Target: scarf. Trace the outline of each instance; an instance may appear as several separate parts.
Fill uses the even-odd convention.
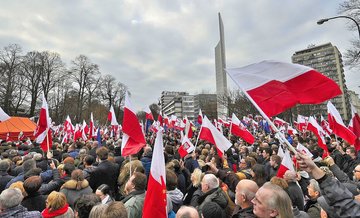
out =
[[[68,203],[67,205],[66,203],[65,206],[54,211],[50,211],[49,208],[45,208],[42,212],[43,213],[41,213],[44,218],[50,218],[58,216],[63,214],[67,212],[69,207]]]

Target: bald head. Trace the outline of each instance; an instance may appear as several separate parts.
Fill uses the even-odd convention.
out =
[[[243,179],[244,180],[240,180],[236,187],[236,199],[238,204],[245,203],[250,203],[251,201],[254,197],[259,188],[257,184],[253,180]]]
[[[199,215],[197,211],[194,207],[188,206],[183,206],[177,211],[176,216],[176,218],[199,218]]]
[[[288,182],[296,182],[297,175],[296,172],[288,170],[285,172],[285,173],[283,178]]]

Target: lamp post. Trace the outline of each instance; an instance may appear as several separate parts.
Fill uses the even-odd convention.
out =
[[[359,41],[360,39],[360,28],[359,24],[354,18],[347,16],[337,16],[333,17],[321,19],[318,21],[317,22],[318,25],[321,25],[326,22],[333,19],[343,18],[352,20],[356,25],[358,30],[359,36]]]

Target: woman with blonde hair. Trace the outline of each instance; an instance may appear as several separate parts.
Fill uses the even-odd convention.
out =
[[[190,205],[195,207],[198,206],[197,200],[198,198],[201,194],[201,181],[204,175],[200,169],[196,168],[192,174],[191,175],[191,183],[187,190],[186,194],[184,195],[183,202],[184,205]]]
[[[60,192],[52,191],[48,196],[46,202],[46,207],[41,213],[44,218],[72,218],[74,217],[74,213],[72,209],[69,206],[67,202],[66,198],[64,194]]]
[[[71,174],[71,179],[63,184],[60,190],[61,193],[64,193],[69,204],[71,208],[74,208],[74,204],[77,199],[81,196],[85,194],[91,194],[92,190],[90,186],[89,187],[89,182],[85,179],[82,170],[78,169],[74,170]]]
[[[26,197],[27,195],[27,194],[23,186],[23,182],[22,181],[18,181],[13,183],[8,187],[11,189],[18,188],[22,193],[23,197]]]

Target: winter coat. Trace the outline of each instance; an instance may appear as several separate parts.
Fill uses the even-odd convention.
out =
[[[34,192],[36,193],[31,193],[26,196],[20,204],[28,209],[28,211],[39,211],[39,212],[43,211],[46,207],[46,201],[47,197],[46,195],[42,195],[38,192]]]
[[[10,180],[14,178],[14,177],[8,174],[7,172],[1,171],[0,174],[0,194],[4,189],[5,191],[5,188],[7,184]]]
[[[145,156],[140,159],[141,162],[145,170],[145,173],[147,177],[149,176],[151,164],[152,158],[152,152],[149,152],[149,153],[145,155]]]
[[[305,205],[305,209],[304,211],[308,214],[310,218],[315,218],[320,217],[321,208],[318,202],[316,201],[318,200],[309,200]]]
[[[77,181],[73,180],[69,180],[63,184],[60,190],[60,192],[64,193],[66,197],[68,203],[71,208],[74,208],[74,205],[75,201],[83,195],[90,194],[92,193],[92,190],[90,186],[89,187],[89,182],[86,180],[81,181],[81,185],[80,189],[76,190]]]
[[[288,182],[288,193],[291,199],[292,203],[292,205],[297,207],[299,210],[303,211],[304,209],[304,197],[301,188],[294,182]]]
[[[235,212],[232,216],[232,218],[256,218],[256,217],[253,212],[253,206],[250,206],[250,207],[243,209],[239,208],[239,210]]]
[[[3,218],[22,218],[24,217],[29,218],[42,218],[41,213],[38,211],[28,211],[24,206],[20,205],[13,207],[0,212],[0,217]]]
[[[135,218],[141,218],[143,209],[145,195],[145,191],[133,191],[122,200],[122,202],[123,202],[128,214],[128,217]]]
[[[117,166],[111,162],[107,160],[103,160],[105,161],[100,162],[96,169],[94,170],[90,176],[90,180],[89,181],[91,188],[92,188],[94,192],[99,186],[103,184],[107,184],[110,188],[112,194],[116,192],[117,190],[117,183],[116,185],[119,170]]]
[[[336,216],[332,217],[340,217],[344,218],[351,217],[360,217],[360,203],[353,199],[353,196],[349,190],[345,188],[345,186],[337,180],[333,178],[329,177],[325,175],[322,179],[317,180],[320,186],[321,191],[322,195],[328,204],[330,208],[334,210]]]
[[[199,213],[201,214],[202,209],[205,204],[209,202],[214,202],[218,204],[222,209],[226,209],[226,208],[228,205],[228,199],[226,195],[221,188],[215,188],[211,190],[199,197],[198,200],[199,205],[197,209],[198,209]]]
[[[53,169],[52,171],[53,175],[53,180],[51,181],[47,184],[42,184],[39,190],[40,193],[44,195],[48,195],[49,194],[53,191],[59,191],[61,187],[66,181],[70,180],[70,177],[67,175],[63,177],[60,177],[59,171],[57,169]]]

